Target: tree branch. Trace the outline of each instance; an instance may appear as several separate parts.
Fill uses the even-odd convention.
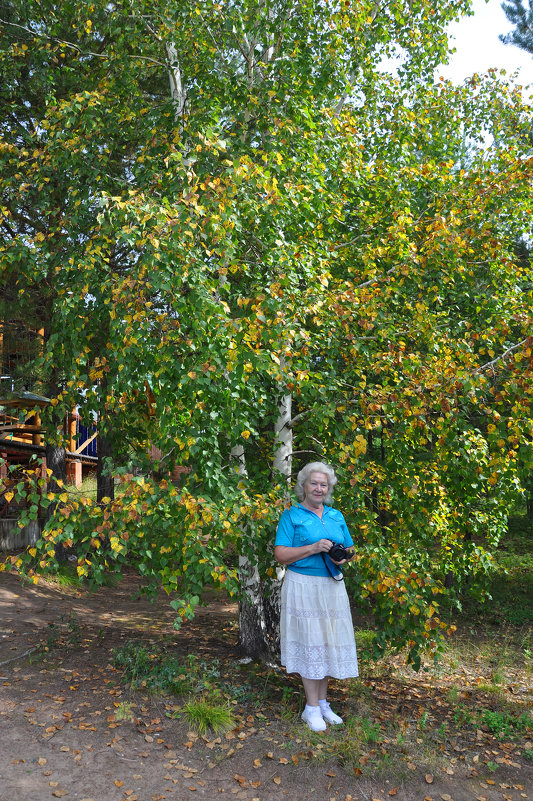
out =
[[[7,25],[23,30],[34,38],[43,38],[49,41],[55,42],[74,50],[82,56],[90,56],[101,59],[109,59],[108,53],[98,53],[91,51],[85,51],[77,45],[69,41],[38,32],[24,26],[4,20],[0,18],[0,24]],[[133,54],[129,56],[132,59],[137,59],[147,61],[161,67],[166,68],[165,64],[151,57]]]
[[[494,368],[498,363],[503,361],[513,352],[517,350],[532,341],[533,341],[533,337],[529,336],[520,342],[510,347],[502,354],[491,361],[475,369],[474,372],[475,375],[479,374],[487,370],[492,369],[494,374]]]

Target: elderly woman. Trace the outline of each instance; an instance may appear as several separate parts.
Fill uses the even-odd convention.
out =
[[[302,679],[307,703],[301,717],[313,731],[325,731],[327,723],[342,724],[342,719],[332,711],[327,699],[328,681],[330,677],[340,679],[358,676],[357,654],[348,597],[339,567],[348,560],[333,561],[328,554],[335,542],[347,549],[354,545],[341,512],[331,507],[331,493],[337,481],[333,468],[321,462],[307,464],[299,473],[295,491],[301,503],[284,511],[279,522],[275,543],[275,559],[287,567],[281,594],[281,661],[288,673],[298,672]]]

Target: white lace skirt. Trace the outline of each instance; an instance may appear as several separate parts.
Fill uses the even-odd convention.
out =
[[[329,577],[310,576],[287,570],[282,584],[280,629],[281,647],[281,663],[289,673],[298,673],[304,678],[319,680],[327,676],[338,679],[358,676],[357,654],[349,602],[344,581],[336,581]]]

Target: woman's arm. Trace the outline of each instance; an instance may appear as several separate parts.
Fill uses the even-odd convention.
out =
[[[274,550],[274,554],[276,559],[280,564],[285,565],[291,564],[301,559],[323,552],[328,552],[331,548],[333,543],[328,539],[322,539],[312,544],[297,547],[292,547],[280,545],[276,546]]]

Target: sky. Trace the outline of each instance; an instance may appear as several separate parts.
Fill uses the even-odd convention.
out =
[[[455,83],[460,83],[475,72],[483,73],[492,67],[507,70],[508,74],[520,67],[519,82],[525,85],[533,83],[533,56],[513,45],[505,45],[499,41],[499,35],[509,33],[513,28],[501,7],[501,0],[473,0],[474,16],[463,18],[460,22],[450,25],[449,32],[454,35],[456,52],[452,57],[449,65],[439,68],[438,74],[450,79]]]

